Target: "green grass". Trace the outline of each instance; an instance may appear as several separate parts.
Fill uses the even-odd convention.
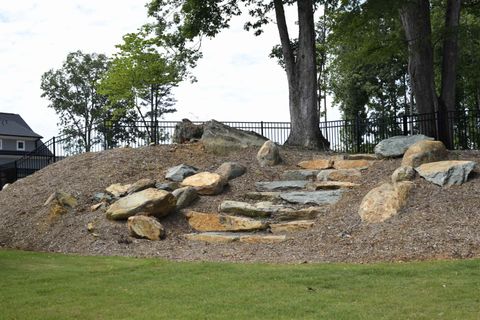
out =
[[[480,260],[392,264],[354,265],[344,264],[271,265],[267,264],[188,263],[169,262],[157,259],[141,259],[110,257],[90,257],[0,250],[0,319],[256,319],[480,319]]]

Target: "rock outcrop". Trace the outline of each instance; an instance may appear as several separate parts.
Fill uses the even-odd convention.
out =
[[[205,123],[203,133],[201,140],[207,149],[216,151],[220,151],[243,148],[254,146],[259,147],[263,145],[268,139],[252,131],[245,131],[233,128],[217,121],[212,120]]]
[[[197,141],[202,138],[203,132],[203,125],[196,125],[188,119],[182,119],[182,121],[176,124],[173,136],[173,142],[181,144],[182,143]]]
[[[435,141],[423,140],[411,145],[405,153],[402,160],[402,166],[409,166],[415,168],[425,163],[445,160],[448,156],[448,152],[444,144],[440,141]]]
[[[380,158],[384,158],[401,157],[406,151],[409,147],[419,141],[426,140],[435,140],[431,138],[424,135],[412,135],[410,136],[396,136],[383,140],[376,145],[374,149],[375,155]]]

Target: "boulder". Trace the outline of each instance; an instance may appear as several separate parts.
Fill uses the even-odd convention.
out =
[[[262,146],[258,152],[256,157],[261,167],[272,166],[279,164],[282,160],[280,156],[279,147],[273,142],[269,140],[262,145]]]
[[[138,238],[145,238],[151,240],[159,240],[165,237],[165,230],[163,226],[159,221],[152,217],[141,215],[133,216],[128,218],[127,223],[128,229],[131,235]]]
[[[255,183],[255,187],[257,191],[276,191],[297,190],[303,189],[307,186],[308,182],[309,181],[273,181],[269,182],[257,182]]]
[[[435,140],[431,138],[424,135],[413,135],[409,136],[396,136],[383,140],[376,145],[374,149],[375,154],[380,158],[384,158],[401,157],[409,147],[419,141],[426,140]]]
[[[193,211],[189,211],[186,215],[189,225],[194,229],[201,232],[222,231],[243,231],[262,230],[267,228],[268,224],[262,221],[249,218],[232,216],[228,215],[213,213],[205,213]]]
[[[189,165],[181,164],[174,167],[168,168],[165,177],[168,180],[179,182],[183,181],[184,179],[197,173],[198,169]]]
[[[277,212],[285,207],[280,205],[275,205],[270,202],[260,202],[255,204],[251,204],[243,202],[226,200],[222,202],[219,207],[219,212],[230,213],[251,217],[269,217],[272,213]]]
[[[106,214],[107,218],[114,220],[122,220],[141,212],[148,216],[162,217],[167,215],[171,212],[175,210],[176,198],[170,193],[166,191],[153,188],[150,188],[127,196],[120,199],[115,202],[107,209]]]
[[[435,141],[423,140],[411,145],[405,153],[402,160],[402,166],[410,166],[415,168],[425,163],[439,161],[444,160],[448,157],[448,152],[444,144],[440,141]]]
[[[360,184],[350,182],[338,181],[315,181],[317,182],[312,182],[307,185],[307,190],[311,190],[315,191],[320,190],[330,190],[345,189],[349,189],[354,188],[360,186]]]
[[[343,170],[348,169],[352,169],[363,170],[368,169],[373,162],[374,161],[364,160],[336,160],[333,165],[334,169]]]
[[[185,187],[174,190],[172,193],[175,196],[176,200],[176,206],[177,210],[183,209],[187,207],[199,198],[197,191],[192,187]]]
[[[263,145],[268,139],[252,131],[245,131],[231,127],[214,120],[212,120],[205,123],[203,134],[201,140],[205,147],[210,150],[219,151],[245,148],[254,146],[259,147]]]
[[[330,159],[315,159],[317,160],[302,161],[296,165],[304,169],[318,170],[322,170],[332,168],[333,166],[333,161]]]
[[[469,175],[471,171],[475,168],[476,162],[472,161],[440,161],[438,162],[434,162],[423,164],[416,168],[415,169],[419,174],[423,178],[428,181],[441,186],[448,185],[446,186],[456,185],[460,185],[467,181]]]
[[[242,176],[246,171],[246,167],[236,162],[226,162],[219,166],[215,172],[219,174],[227,180],[231,180],[238,177]]]
[[[357,169],[329,169],[327,170],[322,170],[318,172],[317,179],[319,181],[341,181],[350,182],[357,181],[361,176],[361,171]]]
[[[343,192],[342,190],[325,190],[323,191],[317,191],[297,192],[281,193],[280,197],[284,200],[290,203],[299,204],[329,205],[335,203],[339,201]]]
[[[128,191],[131,186],[131,184],[127,184],[123,185],[119,183],[115,183],[117,184],[113,184],[106,188],[105,191],[112,195],[116,198],[119,198],[127,194]]]
[[[279,223],[274,223],[270,224],[270,231],[273,233],[287,233],[303,231],[309,229],[313,227],[315,223],[315,221],[311,220],[296,220],[298,221],[294,221]]]
[[[203,125],[196,125],[192,123],[189,119],[182,119],[182,121],[176,124],[172,140],[174,143],[178,143],[180,144],[193,141],[197,141],[202,138],[203,132]]]
[[[223,190],[227,182],[222,176],[216,173],[205,172],[201,172],[196,174],[192,176],[187,177],[182,183],[183,186],[187,186],[194,187],[198,193],[198,194],[203,195],[213,195],[220,194]]]
[[[316,177],[320,171],[318,170],[287,170],[281,174],[281,180],[290,180],[288,181],[297,180],[315,180]]]
[[[127,191],[127,194],[130,194],[141,191],[146,189],[155,187],[156,183],[156,181],[152,179],[148,178],[144,178],[139,180],[130,186]]]
[[[384,221],[393,216],[397,215],[399,210],[405,205],[409,193],[413,186],[413,183],[408,181],[402,181],[404,182],[399,182],[394,185],[389,183],[385,183],[369,191],[363,199],[358,212],[362,220],[363,221],[369,223],[379,223]]]
[[[391,177],[392,183],[396,184],[395,183],[403,181],[412,181],[415,177],[415,170],[410,166],[401,166],[394,171]]]

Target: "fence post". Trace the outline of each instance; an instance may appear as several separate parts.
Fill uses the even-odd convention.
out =
[[[18,170],[17,161],[14,162],[15,174],[15,181],[18,180],[19,176],[18,178]]]
[[[56,160],[56,138],[54,135],[53,140],[53,161],[55,164]]]
[[[360,129],[360,119],[358,114],[356,114],[355,119],[355,125],[354,129],[356,140],[356,152],[359,153],[360,153],[361,140]]]
[[[261,135],[264,136],[264,123],[262,120],[260,124],[261,124]]]
[[[408,135],[408,125],[407,116],[405,113],[403,116],[403,135],[406,136]]]

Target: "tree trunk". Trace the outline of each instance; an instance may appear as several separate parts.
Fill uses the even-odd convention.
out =
[[[285,144],[287,145],[300,146],[312,149],[328,149],[328,142],[322,135],[319,126],[319,120],[316,103],[317,93],[315,35],[313,16],[313,5],[312,0],[297,0],[299,27],[299,46],[296,60],[292,49],[288,32],[282,0],[274,0],[277,25],[279,32],[289,87],[289,103],[291,123],[291,132]]]
[[[417,111],[419,114],[432,113],[438,111],[438,101],[435,89],[433,59],[433,54],[431,37],[430,4],[428,0],[413,0],[405,3],[400,10],[401,21],[403,26],[408,44],[408,68],[416,103]],[[422,128],[423,133],[429,136],[436,137],[436,129],[435,122],[425,119],[427,123]]]
[[[439,100],[439,112],[443,114],[442,130],[439,130],[440,138],[448,148],[453,148],[453,121],[449,121],[449,116],[453,117],[454,115],[456,99],[456,83],[458,55],[458,31],[460,16],[461,0],[448,0],[445,18],[445,32],[443,44],[443,53],[441,87],[441,92]]]

